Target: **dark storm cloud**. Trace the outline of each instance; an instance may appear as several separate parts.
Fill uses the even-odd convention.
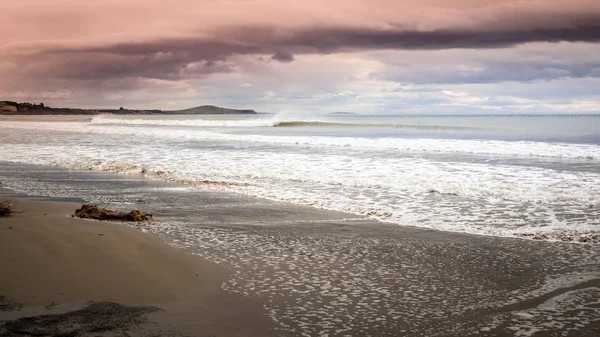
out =
[[[512,61],[498,62],[491,60],[485,63],[465,57],[462,61],[454,59],[446,59],[442,62],[431,61],[414,63],[409,67],[403,66],[395,67],[392,63],[384,73],[372,73],[370,77],[375,80],[380,80],[418,84],[449,84],[472,83],[496,83],[508,81],[523,82],[529,82],[543,80],[549,81],[564,78],[600,77],[600,59],[593,61],[588,60],[577,63],[558,62],[554,63],[545,61],[529,62]],[[471,67],[465,67],[464,64],[467,60],[471,63]]]
[[[46,68],[46,72],[58,77],[95,78],[105,78],[138,76],[150,78],[171,79],[179,79],[199,77],[205,74],[234,71],[235,66],[226,62],[231,55],[260,54],[272,54],[272,59],[282,62],[290,62],[294,60],[294,54],[324,54],[342,51],[346,52],[370,50],[425,50],[503,48],[531,42],[600,42],[600,25],[594,26],[587,26],[567,28],[550,28],[510,31],[462,31],[440,30],[430,32],[354,29],[314,29],[291,32],[285,37],[277,37],[275,29],[244,29],[242,34],[237,31],[220,32],[214,40],[186,38],[162,39],[148,42],[126,43],[83,49],[58,49],[44,52],[35,57],[47,61],[54,66]],[[232,42],[225,43],[217,41],[224,38]]]
[[[294,57],[293,54],[286,52],[282,51],[277,51],[273,56],[272,54],[271,59],[282,62],[286,63],[294,61]]]
[[[266,53],[273,53],[273,59],[288,60],[293,53],[280,51],[282,49],[291,50],[295,53],[325,53],[339,51],[392,49],[413,50],[436,50],[458,48],[504,48],[530,42],[600,42],[600,14],[598,14],[598,24],[578,27],[562,28],[544,28],[524,30],[483,31],[479,30],[446,30],[424,31],[377,30],[357,28],[319,28],[304,30],[288,31],[287,37],[278,37],[276,28],[247,28],[217,32],[213,39],[176,38],[134,43],[124,43],[93,48],[56,50],[52,52],[74,53],[79,52],[93,52],[124,55],[142,55],[151,56],[160,52],[170,52],[180,55],[183,60],[188,59],[218,60],[233,54]],[[218,41],[225,38],[236,42],[223,43]]]
[[[341,50],[368,49],[397,49],[420,50],[434,50],[458,48],[504,48],[531,42],[558,42],[562,41],[575,42],[600,42],[600,15],[598,15],[598,25],[567,28],[549,28],[509,31],[463,31],[441,30],[424,32],[420,31],[384,31],[357,29],[334,29],[312,30],[300,32],[288,40],[279,42],[292,47],[310,47],[322,52]]]

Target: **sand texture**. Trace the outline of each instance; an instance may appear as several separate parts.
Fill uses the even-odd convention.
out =
[[[67,216],[79,205],[70,203],[29,201],[20,199],[12,199],[16,213],[10,217],[0,218],[0,278],[0,307],[6,310],[0,313],[0,336],[15,336],[42,330],[50,318],[38,315],[52,315],[53,329],[62,325],[66,334],[74,322],[85,321],[92,326],[82,325],[79,334],[92,333],[96,324],[109,327],[106,332],[125,331],[132,333],[144,331],[143,335],[155,331],[172,334],[230,336],[269,336],[269,322],[258,303],[224,292],[220,286],[227,276],[223,269],[212,263],[196,256],[186,254],[137,229],[117,224],[76,219]],[[90,322],[84,318],[98,316],[100,311],[105,321]],[[98,302],[88,307],[86,301]],[[22,318],[31,315],[36,318]]]

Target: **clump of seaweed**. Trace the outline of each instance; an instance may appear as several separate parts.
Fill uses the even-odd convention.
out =
[[[115,335],[129,336],[128,331],[147,322],[146,314],[163,310],[157,307],[127,306],[109,302],[94,302],[85,308],[64,313],[56,314],[23,317],[13,320],[0,322],[0,336],[100,336]]]
[[[11,202],[7,201],[0,201],[0,216],[9,216],[12,212],[13,214],[13,205]]]
[[[128,213],[102,208],[95,205],[82,205],[82,207],[76,210],[72,217],[82,218],[86,219],[105,220],[129,221],[136,222],[146,221],[152,219],[152,214],[145,214],[137,210],[133,210]]]

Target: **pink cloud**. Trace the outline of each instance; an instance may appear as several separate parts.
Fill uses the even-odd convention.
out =
[[[600,2],[596,0],[456,0],[452,1],[432,0],[407,1],[387,0],[319,0],[291,1],[256,0],[103,0],[99,1],[61,0],[19,0],[3,7],[3,23],[0,32],[0,92],[23,92],[45,89],[49,92],[70,92],[73,97],[84,91],[88,95],[95,90],[105,92],[124,90],[129,86],[133,90],[156,85],[153,80],[173,82],[204,78],[216,73],[236,73],[236,57],[262,58],[262,63],[272,66],[278,62],[293,63],[299,55],[390,50],[429,50],[493,48],[507,48],[532,42],[578,41],[596,43],[600,41]]]

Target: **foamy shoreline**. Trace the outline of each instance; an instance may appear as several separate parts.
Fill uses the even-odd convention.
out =
[[[596,164],[600,155],[600,144],[543,142],[526,140],[410,138],[381,136],[365,137],[325,135],[306,127],[296,135],[257,125],[269,125],[285,116],[271,116],[265,119],[234,116],[205,116],[191,120],[189,116],[129,116],[95,116],[92,123],[81,122],[0,121],[0,141],[11,145],[0,148],[0,159],[15,163],[46,165],[74,169],[140,175],[158,180],[182,183],[191,186],[207,186],[258,197],[362,215],[397,224],[474,234],[580,242],[598,242],[600,210],[600,175]],[[438,124],[449,124],[447,120],[439,119]],[[322,118],[345,118],[326,116]]]
[[[47,176],[38,166],[33,184],[53,178],[62,181],[66,178],[97,192],[93,195],[112,204],[143,199],[138,206],[152,208],[157,220],[142,227],[145,231],[175,246],[213,261],[231,272],[222,287],[226,290],[260,302],[276,328],[276,336],[317,335],[321,332],[333,336],[339,331],[358,336],[457,336],[479,333],[484,336],[513,336],[515,332],[530,336],[540,325],[549,331],[569,331],[569,336],[583,336],[590,331],[600,331],[600,311],[592,303],[600,288],[600,246],[540,242],[449,233],[378,223],[337,213],[207,190],[177,190],[163,183],[90,172],[69,172],[67,176],[52,170]],[[583,310],[575,326],[571,313]],[[74,196],[69,187],[63,196]],[[115,186],[121,186],[120,193],[114,194]],[[224,309],[238,308],[227,304]],[[110,192],[111,199],[103,199]]]

